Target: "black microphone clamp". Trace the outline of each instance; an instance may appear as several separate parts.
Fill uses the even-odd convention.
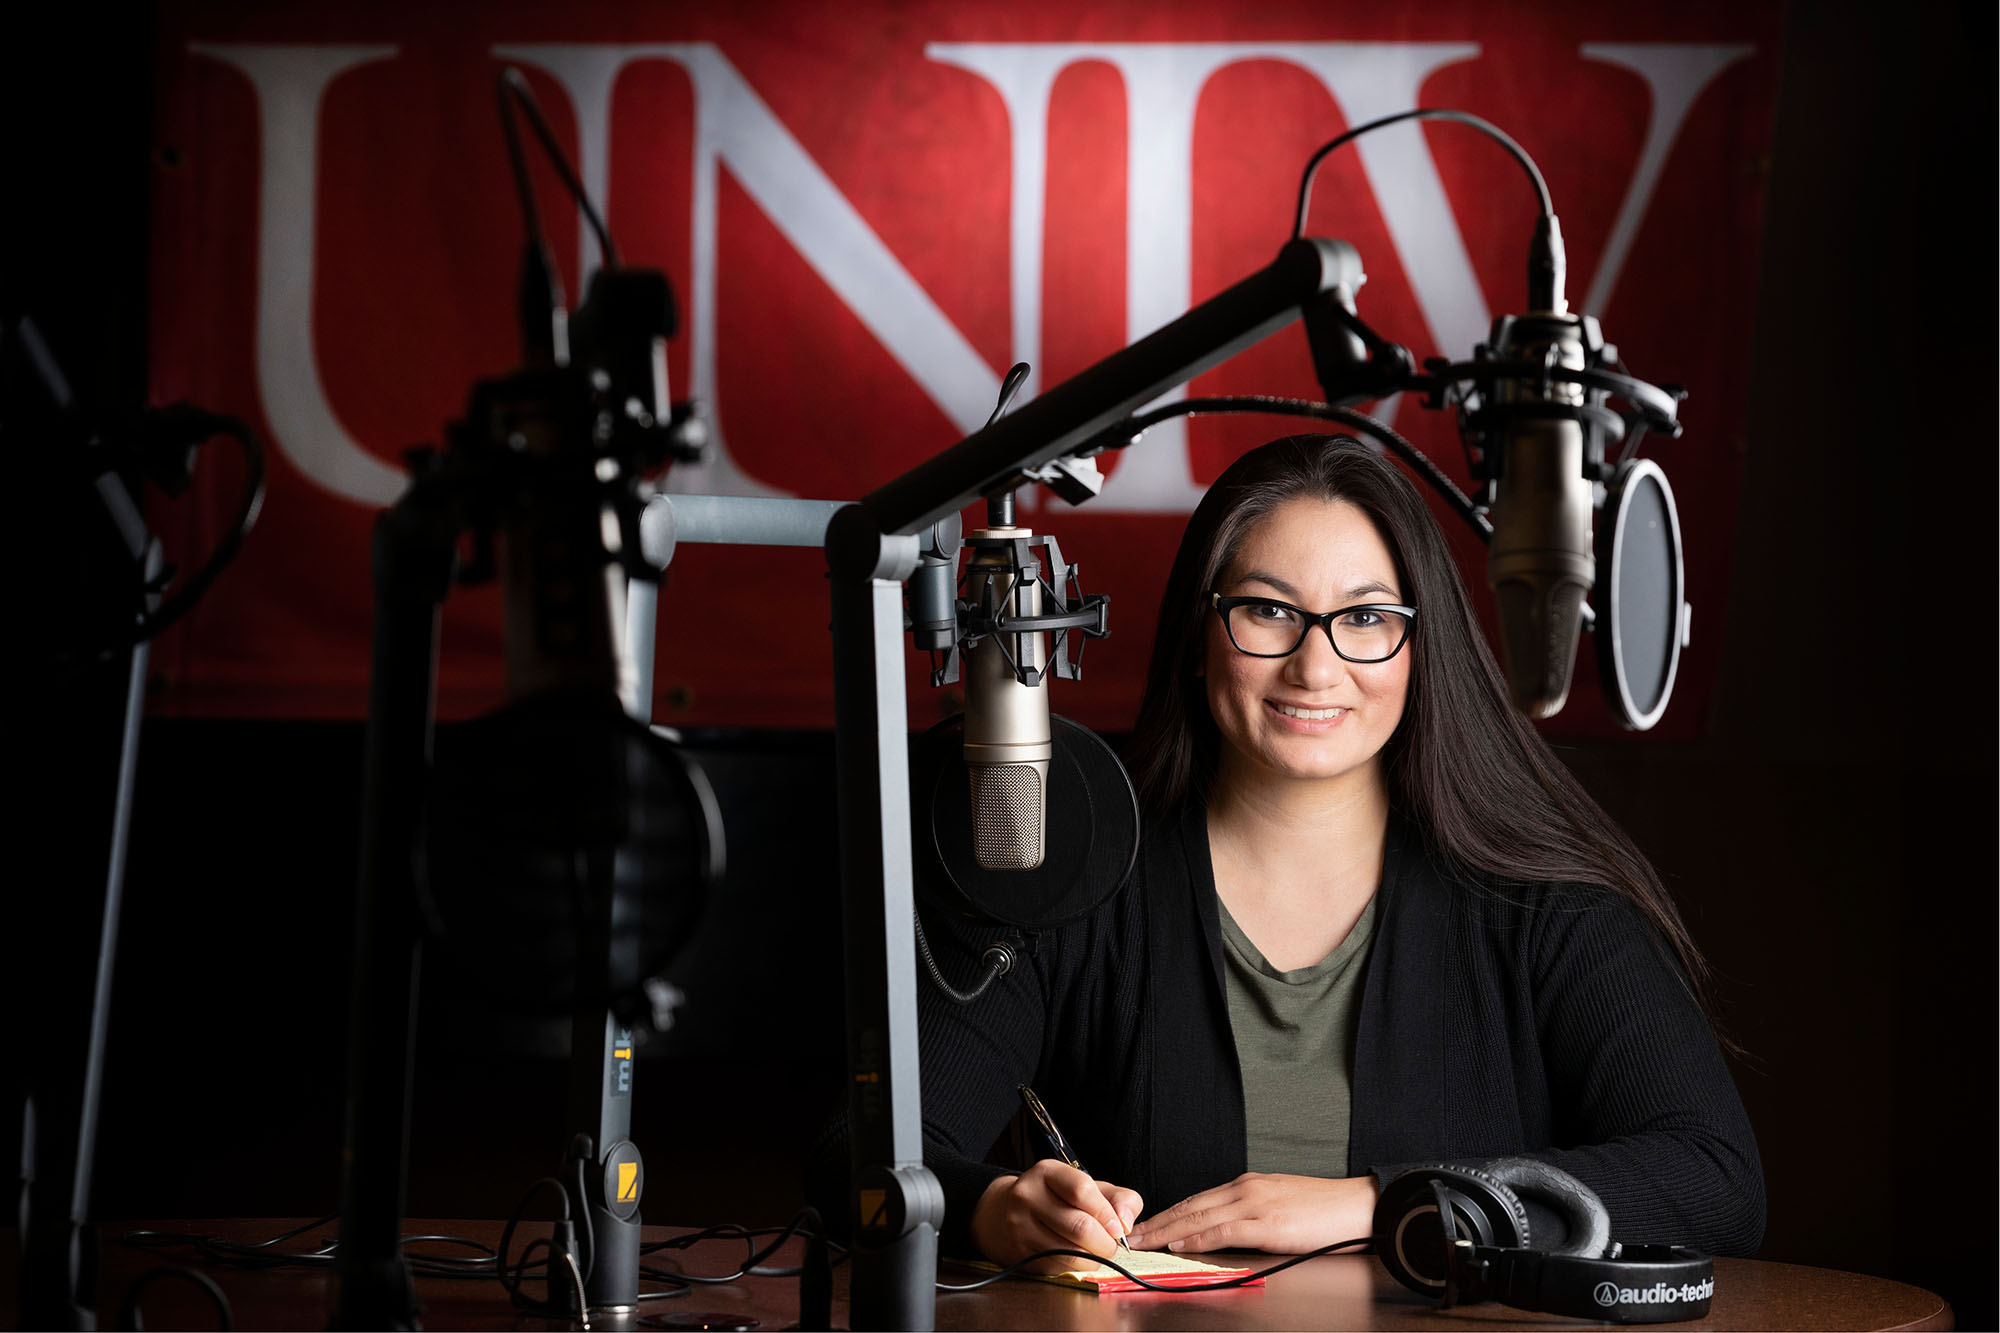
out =
[[[919,536],[918,564],[908,581],[908,609],[905,622],[919,650],[955,654],[959,636],[955,595],[959,585],[958,560],[962,542],[962,519],[955,511],[927,528]]]
[[[941,555],[920,554],[919,570],[911,579],[910,627],[918,647],[934,652],[931,685],[938,687],[959,681],[963,655],[990,637],[994,638],[1009,669],[1023,686],[1036,687],[1048,673],[1065,680],[1080,680],[1083,642],[1108,636],[1108,595],[1082,593],[1076,563],[1065,563],[1059,543],[1051,534],[1005,535],[988,529],[963,538],[962,549],[974,551],[980,574],[977,592],[971,595],[972,567],[959,580],[950,621],[941,617],[936,582],[946,563]],[[1009,613],[1012,586],[1030,580],[1040,588],[1040,609],[1034,614]],[[1026,648],[1031,635],[1052,633],[1055,648],[1046,670],[1035,665],[1038,657]],[[1039,551],[1046,551],[1049,566],[1045,575]],[[1084,640],[1073,642],[1073,635],[1080,630]]]
[[[1358,250],[1347,241],[1319,239],[1317,243],[1337,272],[1335,283],[1302,308],[1302,319],[1315,374],[1327,402],[1344,407],[1380,399],[1403,388],[1413,375],[1413,360],[1407,349],[1380,336],[1359,317],[1357,299],[1367,279]]]
[[[585,297],[569,324],[571,362],[583,368],[593,395],[593,438],[602,452],[635,471],[650,471],[670,462],[700,462],[708,452],[709,432],[698,404],[690,400],[670,401],[664,343],[678,331],[678,312],[669,282],[659,270],[630,267],[597,269],[588,283]]]
[[[1409,386],[1424,389],[1426,408],[1456,407],[1473,480],[1490,484],[1499,478],[1505,462],[1497,443],[1520,420],[1573,420],[1584,429],[1586,479],[1600,481],[1607,477],[1606,448],[1640,429],[1677,439],[1683,431],[1677,412],[1687,392],[1677,384],[1654,385],[1624,372],[1617,347],[1605,341],[1595,316],[1543,313],[1499,316],[1486,343],[1477,345],[1470,363],[1432,357],[1425,362],[1425,377]]]

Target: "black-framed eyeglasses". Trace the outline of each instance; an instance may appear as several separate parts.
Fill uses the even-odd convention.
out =
[[[1323,630],[1337,655],[1354,664],[1370,664],[1391,660],[1407,641],[1418,609],[1394,604],[1362,604],[1320,614],[1270,597],[1223,596],[1212,592],[1212,603],[1235,649],[1245,655],[1262,658],[1281,658],[1293,654],[1303,643],[1308,632],[1316,627]]]

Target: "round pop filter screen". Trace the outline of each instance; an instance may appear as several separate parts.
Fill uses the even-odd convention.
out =
[[[1051,715],[1052,754],[1044,808],[1046,821],[1044,863],[1029,871],[987,870],[974,860],[969,781],[962,758],[963,716],[947,720],[916,740],[911,785],[917,891],[936,907],[1023,929],[1051,929],[1095,909],[1123,885],[1136,858],[1139,830],[1136,796],[1128,775],[1112,750],[1095,733],[1059,715]]]
[[[1650,460],[1634,460],[1621,465],[1610,482],[1598,534],[1597,585],[1602,604],[1595,634],[1605,697],[1623,727],[1647,730],[1661,718],[1670,695],[1683,642],[1685,593],[1681,538],[1673,495],[1663,472]]]

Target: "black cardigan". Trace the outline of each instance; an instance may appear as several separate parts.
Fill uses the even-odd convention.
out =
[[[1712,1032],[1652,928],[1626,900],[1608,891],[1568,886],[1489,888],[1446,881],[1435,859],[1406,823],[1391,819],[1373,951],[1363,981],[1351,1104],[1350,1169],[1386,1178],[1405,1165],[1529,1154],[1568,1170],[1605,1200],[1618,1241],[1683,1243],[1716,1254],[1752,1254],[1764,1231],[1764,1188],[1754,1136]],[[1149,831],[1129,884],[1095,913],[1033,939],[1028,958],[977,1001],[961,1007],[920,982],[919,1007],[925,1159],[945,1187],[945,1252],[972,1253],[968,1221],[982,1190],[1004,1170],[983,1161],[1019,1104],[1016,1084],[1032,1083],[1091,1173],[1142,1193],[1148,1215],[1247,1170],[1243,1093],[1228,1013],[1219,920],[1203,807],[1192,801],[1179,818]],[[927,914],[928,933],[945,974],[965,986],[996,929]],[[844,1216],[845,1136],[837,1124],[815,1156],[811,1193],[830,1216]]]

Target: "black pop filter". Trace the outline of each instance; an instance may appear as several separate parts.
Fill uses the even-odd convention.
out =
[[[1029,872],[980,869],[974,859],[969,780],[962,759],[963,715],[945,720],[915,741],[911,787],[918,892],[931,904],[945,910],[1023,929],[1047,929],[1069,922],[1099,906],[1123,885],[1136,859],[1140,824],[1136,796],[1128,775],[1112,750],[1095,733],[1059,715],[1050,716],[1053,747],[1046,796],[1045,860]]]
[[[1621,464],[1611,478],[1597,528],[1596,546],[1598,603],[1595,636],[1604,696],[1620,724],[1630,730],[1648,730],[1659,720],[1669,699],[1681,651],[1688,639],[1690,609],[1686,603],[1681,535],[1672,491],[1662,470],[1651,460],[1638,459]]]
[[[705,775],[692,759],[623,713],[613,698],[545,695],[442,731],[425,808],[425,835],[420,857],[421,904],[455,979],[469,987],[498,1017],[527,1018],[566,1014],[573,1005],[580,949],[593,932],[585,918],[612,922],[606,970],[613,1010],[630,1023],[648,1013],[643,988],[687,941],[722,873],[723,839],[719,808]]]

